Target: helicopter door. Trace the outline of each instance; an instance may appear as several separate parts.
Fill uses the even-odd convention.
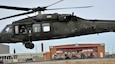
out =
[[[50,24],[48,23],[43,23],[42,26],[43,32],[50,32]]]
[[[25,25],[21,25],[19,26],[15,26],[15,34],[27,34],[27,29]]]
[[[50,24],[48,23],[44,23],[42,24],[42,28],[43,32],[42,30],[43,33],[48,32],[50,32]],[[39,24],[33,24],[33,31],[34,33],[41,32],[41,25]]]
[[[36,33],[41,31],[41,29],[40,24],[33,24],[33,32]]]
[[[51,34],[52,30],[51,32],[51,27],[50,23],[42,23],[42,36],[44,39],[48,39],[52,37],[52,32]]]

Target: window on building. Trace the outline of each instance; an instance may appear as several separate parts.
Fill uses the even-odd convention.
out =
[[[17,55],[13,55],[13,58],[16,59],[17,59]]]
[[[0,59],[1,60],[2,60],[1,56]]]

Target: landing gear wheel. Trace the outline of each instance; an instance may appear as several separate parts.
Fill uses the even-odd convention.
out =
[[[34,48],[34,44],[30,42],[26,42],[28,43],[25,43],[25,47],[29,49],[33,49]]]

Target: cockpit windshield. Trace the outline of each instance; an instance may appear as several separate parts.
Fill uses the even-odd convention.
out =
[[[7,25],[2,31],[2,33],[12,33],[12,29],[11,25]]]

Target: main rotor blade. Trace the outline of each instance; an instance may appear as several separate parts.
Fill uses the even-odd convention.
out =
[[[56,10],[67,9],[79,8],[89,8],[94,6],[83,6],[81,7],[71,7],[63,8],[59,8],[47,9],[45,10]]]
[[[9,6],[0,5],[0,8],[7,9],[17,10],[28,11],[32,9],[30,8],[19,7]]]
[[[49,7],[58,3],[62,1],[63,1],[65,0],[62,0],[58,1],[54,3],[47,6],[45,7]]]
[[[33,13],[33,11],[29,11],[29,12],[22,13],[10,16],[2,18],[0,18],[0,20],[2,20],[14,17],[20,16],[28,14]]]

